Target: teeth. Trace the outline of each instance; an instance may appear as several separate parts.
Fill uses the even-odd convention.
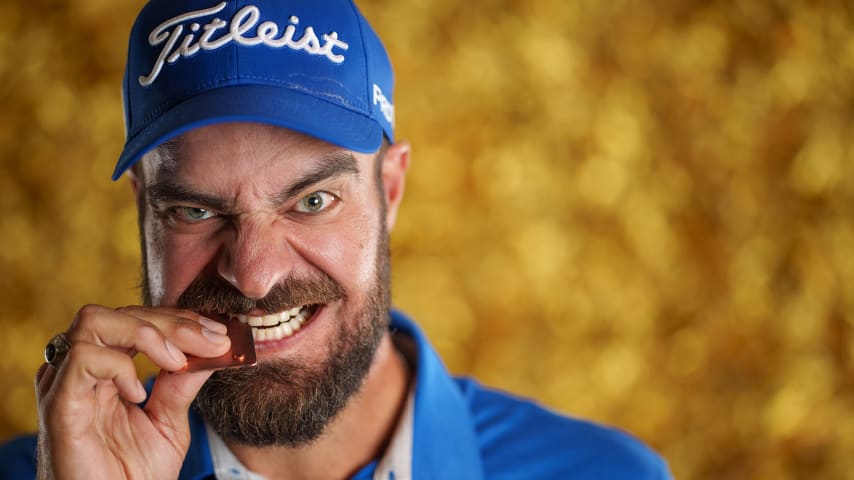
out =
[[[256,341],[262,341],[266,340],[268,330],[266,329],[259,329],[253,328],[252,331],[253,335],[253,339]]]
[[[281,325],[277,326],[269,329],[267,329],[268,334],[267,335],[267,339],[274,339],[282,336],[282,330]]]
[[[238,314],[236,317],[242,324],[249,324],[252,328],[253,339],[258,342],[279,340],[290,336],[300,329],[303,324],[307,321],[306,315],[309,310],[304,306],[299,306],[286,311],[259,317]]]
[[[259,317],[254,316],[238,315],[238,320],[245,321],[240,317],[245,317],[247,320],[243,323],[247,323],[253,327],[272,327],[286,320],[290,317],[286,317],[287,312],[283,312]]]
[[[285,322],[280,325],[277,329],[280,329],[280,332],[276,332],[281,334],[281,338],[283,338],[287,336],[291,336],[294,332],[294,330],[291,325],[290,322]]]

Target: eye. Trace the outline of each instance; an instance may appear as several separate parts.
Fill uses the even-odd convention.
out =
[[[335,202],[336,198],[334,195],[324,191],[318,191],[309,194],[300,199],[296,206],[296,211],[303,213],[317,213],[327,208]]]
[[[204,208],[196,207],[175,207],[173,211],[178,220],[189,222],[199,222],[216,216],[216,213]]]

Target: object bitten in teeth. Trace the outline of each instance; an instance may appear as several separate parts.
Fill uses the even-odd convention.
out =
[[[226,324],[228,328],[227,334],[231,341],[231,347],[223,356],[212,358],[204,358],[187,355],[187,365],[174,373],[181,373],[202,370],[209,370],[243,366],[252,366],[257,363],[254,342],[251,327],[234,318],[227,321],[212,315],[206,315],[209,317]]]

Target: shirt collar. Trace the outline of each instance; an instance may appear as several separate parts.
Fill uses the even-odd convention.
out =
[[[419,328],[403,314],[393,310],[391,314],[391,328],[393,333],[399,332],[413,339],[418,347],[414,413],[412,474],[414,479],[429,478],[447,478],[451,472],[454,478],[483,479],[483,469],[476,435],[467,402],[454,381],[449,375],[442,362]]]
[[[398,311],[391,310],[391,330],[394,335],[403,335],[411,339],[416,347],[415,386],[388,449],[378,465],[374,478],[410,478],[419,479],[444,478],[452,471],[454,477],[477,480],[483,478],[483,471],[477,439],[467,402],[435,351],[415,323]],[[214,476],[214,466],[205,425],[198,413],[191,409],[190,415],[191,443],[181,473],[180,479],[200,480]],[[405,474],[407,449],[411,454],[411,476]]]

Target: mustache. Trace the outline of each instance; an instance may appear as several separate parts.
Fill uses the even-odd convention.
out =
[[[287,310],[301,305],[330,303],[347,297],[346,291],[340,284],[323,272],[319,272],[316,278],[300,276],[289,276],[274,286],[267,295],[259,299],[250,298],[244,295],[233,285],[217,275],[210,276],[206,275],[197,277],[180,296],[177,302],[179,308],[191,310],[201,313],[236,314],[244,314],[256,309],[271,313]]]

